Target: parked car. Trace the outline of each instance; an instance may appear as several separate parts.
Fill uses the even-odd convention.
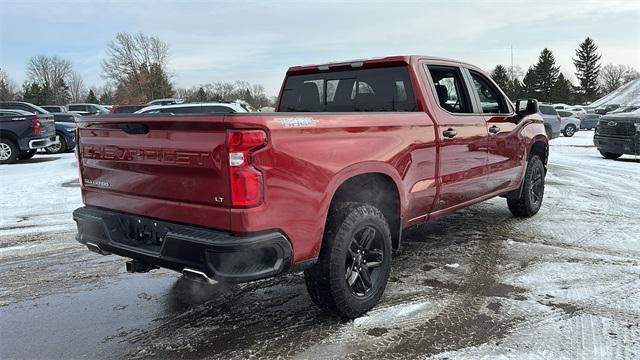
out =
[[[66,113],[67,111],[65,107],[63,106],[49,105],[45,105],[40,107],[45,110],[46,110],[51,113]]]
[[[561,119],[557,111],[553,106],[546,104],[539,104],[538,113],[544,119],[545,127],[546,132],[549,139],[553,139],[559,137],[562,129],[561,124]]]
[[[81,119],[78,132],[80,182],[85,206],[73,211],[78,227],[78,241],[97,253],[129,257],[128,272],[144,272],[162,266],[204,280],[243,282],[304,270],[306,286],[314,303],[352,319],[371,309],[383,295],[390,272],[392,251],[401,248],[402,229],[496,196],[504,196],[513,215],[524,217],[536,214],[542,204],[549,142],[535,100],[518,100],[515,108],[493,80],[478,67],[452,60],[419,56],[399,56],[330,64],[289,67],[274,113],[213,114],[201,116],[123,115]]]
[[[640,110],[636,110],[632,112],[613,114],[607,114],[600,119],[594,133],[594,144],[605,159],[616,159],[624,154],[635,155],[640,155]]]
[[[574,112],[563,110],[556,110],[561,119],[561,130],[562,134],[566,137],[572,137],[580,128],[580,120]]]
[[[581,116],[579,118],[583,117],[582,116],[582,115],[586,115],[588,113],[586,109],[582,107],[570,107],[566,109],[564,109],[573,112]]]
[[[184,99],[174,98],[163,98],[161,99],[155,99],[146,104],[148,105],[146,106],[157,105],[166,105],[179,104],[184,103]]]
[[[586,114],[581,116],[580,121],[580,129],[592,130],[596,127],[598,122],[601,117],[601,115],[595,114]]]
[[[161,105],[154,105],[146,107],[135,112],[137,114],[150,114],[159,113],[182,114],[200,114],[223,113],[243,113],[248,111],[240,104],[234,103],[183,103],[185,104]]]
[[[552,105],[554,109],[559,110],[567,109],[567,108],[571,106],[571,105],[566,104],[562,103],[557,103]]]
[[[610,114],[627,113],[635,111],[639,109],[640,109],[640,106],[622,106],[620,107],[607,113],[608,115]]]
[[[54,119],[56,122],[75,123],[80,116],[76,114],[68,113],[51,113],[43,108],[28,102],[22,102],[13,101],[9,102],[0,102],[0,109],[8,109],[21,110],[29,112],[35,114],[52,114]]]
[[[50,114],[34,114],[28,111],[11,109],[0,109],[0,164],[9,164],[13,163],[19,159],[28,159],[34,156],[37,150],[58,143],[58,139],[55,133],[53,116]]]
[[[111,115],[112,114],[117,113],[115,114],[126,113],[133,113],[148,106],[149,105],[141,104],[137,104],[133,105],[113,105],[110,110]]]
[[[32,114],[43,115],[52,115],[55,122],[55,132],[58,137],[58,141],[44,148],[47,153],[60,153],[72,150],[75,148],[75,130],[77,127],[76,122],[80,117],[80,115],[68,113],[50,113],[41,107],[25,102],[4,102],[0,104],[0,109],[14,109],[24,111]]]
[[[618,104],[609,104],[596,108],[593,112],[600,115],[604,115],[620,107],[620,105]]]
[[[101,105],[97,104],[82,103],[80,104],[71,104],[67,105],[68,112],[77,114],[82,115],[101,115],[109,113],[109,110]]]

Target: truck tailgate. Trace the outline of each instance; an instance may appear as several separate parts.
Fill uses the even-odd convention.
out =
[[[229,189],[226,156],[226,131],[224,127],[224,116],[139,116],[113,117],[109,116],[90,119],[81,123],[79,130],[79,152],[81,161],[80,168],[86,204],[147,216],[182,222],[198,223],[204,226],[226,228],[229,221],[228,217]]]

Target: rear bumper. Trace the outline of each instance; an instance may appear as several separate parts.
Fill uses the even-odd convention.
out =
[[[31,149],[36,149],[45,148],[55,144],[59,144],[59,137],[56,135],[50,137],[30,140],[28,144],[30,150]]]
[[[594,144],[599,151],[621,154],[640,155],[640,136],[636,135],[635,137],[622,138],[610,137],[595,135],[594,138]]]
[[[78,227],[77,240],[94,251],[114,254],[143,261],[149,264],[181,272],[186,269],[200,271],[216,281],[235,282],[244,282],[273,276],[291,271],[292,253],[290,242],[280,233],[275,231],[252,236],[235,236],[226,232],[162,221],[91,207],[83,207],[75,210],[73,215]]]

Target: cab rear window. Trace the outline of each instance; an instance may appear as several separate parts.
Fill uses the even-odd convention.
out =
[[[301,75],[292,75],[287,77],[283,91],[279,111],[284,112],[359,112],[416,111],[416,104],[407,66],[393,67],[318,73]]]

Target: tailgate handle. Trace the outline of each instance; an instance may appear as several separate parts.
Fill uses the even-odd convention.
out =
[[[119,124],[120,129],[129,134],[140,135],[146,134],[149,132],[149,128],[147,125],[138,123],[121,123],[123,124]]]

